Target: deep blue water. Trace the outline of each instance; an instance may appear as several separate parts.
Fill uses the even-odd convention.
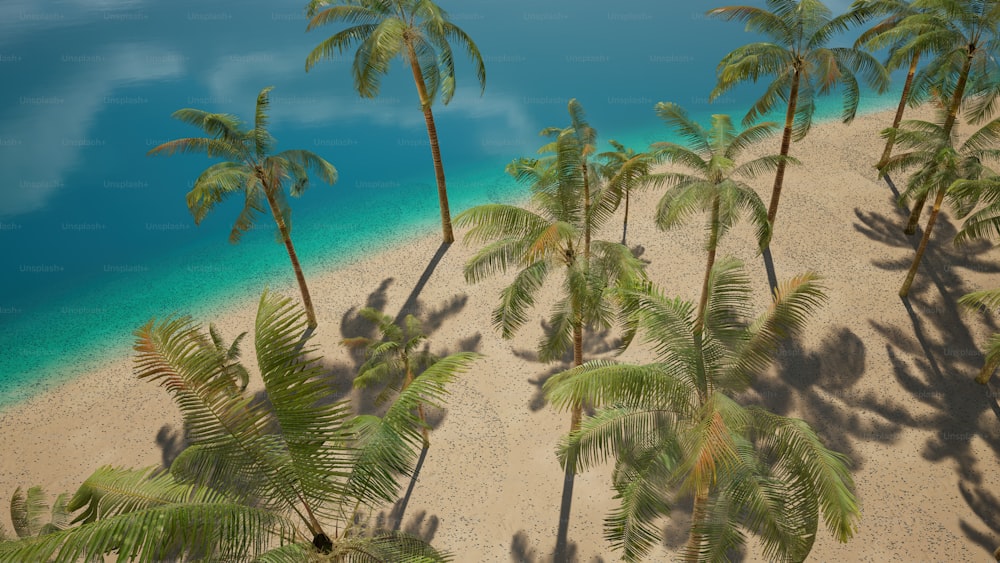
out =
[[[307,275],[387,245],[403,244],[412,234],[438,232],[437,200],[424,125],[409,70],[396,60],[378,98],[363,101],[353,92],[349,58],[323,62],[306,74],[304,56],[335,27],[305,33],[304,2],[57,0],[5,0],[0,6],[0,278],[0,405],[21,399],[131,346],[131,332],[151,317],[177,312],[201,315],[261,293],[260,278],[286,284],[293,279],[284,247],[276,243],[270,218],[262,215],[258,228],[235,247],[226,240],[240,202],[221,205],[196,228],[183,200],[196,175],[213,161],[200,156],[146,157],[147,150],[166,140],[197,134],[196,130],[170,118],[172,111],[187,106],[251,117],[258,90],[272,84],[271,128],[281,148],[307,148],[334,163],[341,175],[335,187],[318,184],[293,204],[293,238]],[[739,24],[706,19],[701,15],[716,2],[639,0],[618,4],[585,0],[440,0],[440,5],[476,40],[486,60],[488,81],[482,97],[467,59],[459,59],[457,94],[450,105],[435,107],[453,214],[477,204],[514,198],[521,192],[502,172],[512,158],[536,151],[540,128],[567,124],[567,100],[579,98],[603,141],[613,137],[640,150],[651,141],[670,138],[651,110],[657,101],[677,101],[702,120],[714,112],[742,117],[759,88],[744,87],[708,105],[716,65],[724,53],[752,39]],[[892,105],[892,97],[865,96],[866,107]],[[837,115],[837,99],[821,107],[821,115]],[[836,10],[850,2],[830,2]]]

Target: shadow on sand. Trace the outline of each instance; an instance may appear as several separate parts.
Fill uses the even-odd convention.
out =
[[[867,343],[847,327],[833,328],[819,350],[806,352],[794,343],[785,343],[779,351],[776,378],[761,378],[753,392],[763,404],[781,415],[794,411],[812,425],[828,445],[851,456],[856,469],[866,463],[854,446],[860,442],[895,443],[906,428],[930,433],[920,453],[925,460],[937,463],[948,461],[956,468],[956,490],[977,517],[977,522],[959,522],[967,539],[992,554],[1000,536],[1000,499],[983,488],[983,474],[996,468],[981,466],[982,444],[1000,456],[1000,432],[996,394],[973,381],[983,360],[956,300],[974,288],[966,287],[960,275],[962,269],[989,273],[1000,272],[1000,266],[984,254],[992,247],[986,242],[975,242],[957,250],[951,243],[957,230],[945,216],[941,216],[908,300],[903,298],[898,305],[906,314],[907,323],[896,324],[877,317],[866,320],[880,338]],[[909,237],[901,232],[906,213],[899,209],[893,216],[856,210],[855,229],[879,244],[899,249],[914,250],[921,234]],[[885,382],[883,391],[861,393],[854,386],[866,373],[868,346],[884,347],[895,379]],[[899,273],[900,284],[913,256],[909,253],[899,260],[873,259],[874,267]],[[893,297],[897,287],[872,288]],[[974,316],[975,322],[984,322],[995,331],[993,320]]]

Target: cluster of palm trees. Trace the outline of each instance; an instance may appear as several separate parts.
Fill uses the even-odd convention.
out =
[[[470,368],[479,355],[463,351],[440,359],[424,355],[419,368],[407,366],[407,379],[382,416],[352,413],[350,401],[332,401],[315,347],[309,347],[306,316],[292,300],[264,292],[259,302],[253,342],[264,393],[256,396],[245,391],[246,368],[238,361],[238,347],[222,345],[216,330],[207,334],[189,317],[152,321],[136,331],[136,377],[158,383],[172,395],[183,415],[188,445],[166,470],[157,467],[129,469],[106,466],[95,471],[72,496],[60,495],[50,509],[40,488],[14,492],[10,510],[19,541],[0,542],[0,562],[102,560],[105,554],[116,553],[119,561],[144,560],[302,561],[316,553],[331,561],[448,561],[448,557],[416,537],[393,531],[368,529],[365,514],[395,500],[399,487],[398,479],[411,473],[419,444],[427,445],[426,425],[420,414],[423,404],[442,409],[447,385]],[[399,328],[381,321],[382,340],[367,341],[373,352],[358,377],[358,385],[369,384],[373,371],[391,375],[399,364],[386,351],[397,349]],[[415,321],[407,320],[411,341],[424,340]]]
[[[900,104],[876,167],[882,175],[910,172],[901,201],[915,204],[906,231],[913,233],[926,198],[933,198],[930,216],[900,295],[906,298],[945,198],[965,221],[956,241],[1000,237],[1000,181],[987,164],[999,156],[1000,119],[990,121],[1000,89],[993,67],[1000,22],[1000,2],[969,0],[859,0],[837,17],[820,0],[766,0],[766,8],[738,6],[711,9],[709,16],[738,21],[770,40],[738,47],[720,61],[713,99],[746,81],[769,81],[738,129],[728,115],[714,115],[707,129],[676,104],[661,101],[654,111],[681,141],[654,143],[641,152],[611,140],[611,151],[599,152],[597,133],[576,98],[568,103],[568,124],[544,129],[538,155],[513,159],[506,171],[531,193],[528,206],[495,203],[473,207],[454,217],[466,243],[479,246],[463,269],[468,284],[508,274],[491,322],[503,338],[511,338],[530,321],[542,286],[556,277],[559,289],[537,349],[539,361],[569,364],[543,386],[549,403],[572,414],[568,432],[557,446],[571,500],[573,474],[613,459],[613,483],[620,506],[605,518],[605,536],[627,561],[640,560],[659,542],[658,525],[677,503],[693,502],[692,523],[681,556],[685,561],[725,561],[753,534],[771,559],[803,560],[813,547],[820,518],[838,541],[851,539],[861,515],[846,457],[827,448],[807,423],[739,403],[735,397],[768,368],[781,341],[798,334],[826,298],[819,275],[808,271],[774,286],[768,310],[758,314],[750,307],[751,279],[737,260],[717,256],[720,240],[742,217],[751,221],[758,250],[769,248],[787,167],[797,164],[790,145],[808,134],[821,95],[842,94],[844,122],[855,118],[863,87],[886,92],[891,69],[909,67]],[[348,403],[330,401],[309,338],[319,324],[290,235],[288,194],[296,198],[308,187],[310,172],[331,185],[338,176],[333,164],[306,150],[275,151],[268,129],[269,87],[259,93],[252,127],[231,115],[184,108],[173,115],[208,135],[170,141],[150,153],[196,152],[223,159],[200,174],[186,200],[197,223],[226,196],[241,194],[245,202],[229,237],[235,243],[260,213],[269,210],[292,262],[302,296],[302,312],[289,299],[261,296],[254,338],[264,398],[246,393],[249,373],[239,361],[239,339],[228,347],[214,329],[207,336],[189,317],[151,322],[136,332],[136,375],[166,387],[183,412],[191,443],[167,471],[102,467],[70,498],[60,497],[51,511],[38,489],[16,497],[18,541],[0,543],[0,561],[93,559],[114,552],[123,560],[179,557],[294,562],[318,553],[332,561],[438,561],[447,557],[414,537],[364,526],[364,513],[396,498],[399,477],[411,475],[417,449],[430,446],[424,406],[442,407],[446,385],[470,367],[477,354],[429,355],[419,321],[410,315],[399,325],[381,311],[361,311],[378,329],[378,338],[347,338],[343,344],[367,350],[354,385],[385,387],[380,397],[390,404],[383,416],[352,414]],[[445,244],[455,241],[432,106],[450,101],[456,88],[452,43],[472,58],[480,85],[485,86],[485,67],[475,43],[431,0],[314,0],[308,4],[309,30],[332,24],[347,24],[308,54],[306,68],[354,48],[353,80],[360,96],[375,96],[391,61],[399,57],[410,66],[430,140]],[[663,189],[653,219],[664,232],[679,227],[697,213],[707,213],[706,263],[699,300],[695,303],[666,297],[627,245],[631,195],[643,189]],[[620,329],[623,350],[640,337],[655,361],[641,365],[583,357],[587,331]],[[925,101],[939,106],[938,122],[903,120],[905,108]],[[986,290],[962,299],[970,307],[1000,307],[1000,290]],[[980,381],[985,383],[1000,362],[1000,335],[992,338]],[[596,238],[619,211],[624,215],[621,242]],[[769,206],[749,182],[774,174]],[[852,47],[832,46],[841,33],[867,24]],[[959,143],[955,127],[963,117],[983,126]],[[778,153],[743,157],[781,132]],[[557,539],[557,557],[566,552],[568,524],[562,520]],[[760,121],[784,108],[784,123]],[[867,50],[888,50],[885,65]]]

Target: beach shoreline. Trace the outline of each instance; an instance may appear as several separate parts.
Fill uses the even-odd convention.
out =
[[[827,535],[821,522],[813,560],[902,561],[917,553],[931,561],[984,559],[986,542],[995,536],[967,498],[983,498],[1000,485],[995,471],[1000,434],[981,387],[972,382],[980,358],[972,351],[989,333],[981,315],[958,313],[952,303],[960,293],[995,285],[985,245],[957,251],[945,237],[954,230],[943,215],[932,244],[936,246],[918,275],[909,311],[895,295],[913,255],[888,191],[871,166],[884,144],[877,132],[891,123],[892,109],[858,116],[853,126],[823,122],[791,150],[804,164],[789,169],[771,249],[780,281],[809,269],[822,274],[831,300],[806,326],[804,334],[747,396],[779,413],[805,418],[829,444],[853,457],[863,515],[858,536],[843,546]],[[432,537],[434,546],[454,552],[457,561],[511,561],[513,552],[526,561],[542,561],[553,545],[563,476],[554,455],[555,442],[569,427],[569,416],[543,404],[539,386],[554,368],[530,360],[557,285],[547,284],[525,329],[509,342],[499,338],[488,319],[507,276],[468,286],[461,275],[464,262],[477,249],[466,247],[458,238],[427,276],[418,301],[436,354],[471,348],[487,356],[453,387],[448,410],[433,417],[432,447],[411,499],[403,529]],[[7,499],[17,486],[41,485],[48,493],[72,492],[100,465],[135,467],[163,464],[178,448],[182,419],[166,391],[131,375],[131,355],[109,359],[102,367],[1,411],[0,495]],[[370,305],[394,316],[408,300],[441,245],[437,229],[308,277],[320,325],[314,340],[343,397],[355,362],[338,341],[363,329],[351,312]],[[649,262],[649,275],[670,295],[695,300],[703,267],[703,217],[667,234],[657,231],[648,215],[660,193],[647,192],[635,197],[628,239]],[[569,535],[580,561],[617,557],[603,538],[602,520],[614,506],[607,468],[584,473],[577,478]],[[741,258],[751,277],[758,311],[768,303],[767,278],[745,223],[726,236],[719,254]],[[253,379],[257,370],[250,343],[259,292],[214,318],[195,318],[201,324],[215,323],[227,339],[250,330],[243,354]],[[298,300],[290,267],[284,279],[258,280],[273,291]],[[668,525],[665,543],[672,546],[687,518],[680,506],[675,523]],[[620,240],[621,214],[604,227],[603,239]],[[650,361],[649,351],[636,346],[622,356],[623,361]],[[609,350],[614,343],[614,334],[594,336],[591,350]],[[752,184],[767,201],[771,181],[761,177]],[[776,153],[778,138],[754,150]],[[9,515],[1,510],[0,523],[10,531]],[[665,552],[657,547],[649,560],[663,559]],[[969,528],[988,539],[973,541]],[[907,115],[930,117],[926,108]],[[748,558],[759,554],[751,541]]]

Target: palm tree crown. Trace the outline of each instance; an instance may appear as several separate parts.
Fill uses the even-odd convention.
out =
[[[325,182],[332,185],[337,179],[337,172],[333,165],[310,151],[295,149],[272,154],[275,142],[268,130],[269,93],[273,87],[265,87],[257,96],[255,118],[253,128],[245,128],[243,122],[235,116],[194,109],[182,109],[174,112],[173,117],[204,130],[210,137],[184,138],[161,144],[149,151],[149,155],[184,153],[199,153],[224,160],[207,168],[196,180],[187,197],[187,204],[198,225],[218,203],[238,192],[243,196],[243,207],[230,233],[230,241],[235,243],[254,225],[257,215],[268,208],[291,260],[302,296],[310,328],[317,326],[315,311],[296,252],[291,240],[290,209],[284,190],[287,184],[291,196],[298,197],[309,187],[309,171],[316,174]]]
[[[943,123],[944,134],[950,134],[967,99],[975,100],[969,105],[968,117],[971,122],[978,123],[988,118],[994,113],[1000,94],[1000,82],[996,78],[997,65],[994,56],[1000,46],[1000,4],[993,1],[969,0],[914,0],[912,7],[917,12],[909,15],[884,34],[888,40],[895,40],[900,43],[893,53],[894,58],[910,57],[918,53],[931,53],[933,57],[914,85],[915,95],[921,100],[931,95],[944,100],[947,113]],[[925,203],[925,197],[917,197],[904,232],[914,234]]]
[[[399,56],[409,65],[416,86],[428,133],[437,184],[444,242],[451,243],[454,239],[447,196],[446,182],[435,123],[431,107],[434,99],[440,97],[443,104],[449,104],[455,92],[455,69],[452,43],[459,45],[473,61],[481,90],[485,90],[486,72],[483,60],[477,46],[465,32],[449,20],[447,13],[432,0],[310,0],[307,9],[309,20],[307,31],[330,24],[345,23],[350,27],[336,33],[316,46],[306,59],[307,71],[320,61],[346,51],[357,45],[352,69],[355,88],[362,97],[375,97],[379,93],[382,77],[388,72],[391,61]]]
[[[853,535],[859,513],[846,457],[826,448],[805,421],[777,416],[760,407],[743,407],[731,397],[749,387],[753,377],[767,368],[780,341],[799,331],[824,298],[815,274],[803,274],[780,286],[768,311],[751,321],[749,281],[736,260],[721,260],[712,270],[708,303],[703,326],[699,326],[695,304],[665,297],[650,284],[619,292],[657,356],[655,364],[631,365],[595,360],[552,377],[543,387],[550,402],[562,408],[587,400],[599,409],[562,440],[559,450],[561,460],[587,468],[614,458],[613,484],[621,505],[605,518],[605,536],[627,561],[641,560],[660,540],[656,525],[678,499],[693,493],[695,500],[692,527],[682,558],[687,561],[727,561],[727,553],[744,545],[746,531],[758,536],[769,559],[804,561],[812,547],[820,513],[834,536],[844,542]]]
[[[995,173],[985,163],[1000,157],[1000,150],[993,147],[1000,136],[1000,118],[988,123],[959,144],[953,131],[947,129],[949,111],[943,109],[936,122],[905,120],[898,129],[889,129],[883,132],[884,137],[894,136],[894,144],[909,151],[893,156],[884,167],[888,171],[917,168],[909,177],[905,191],[901,195],[901,201],[934,196],[934,204],[912,264],[899,293],[901,297],[907,297],[946,195],[950,196],[962,217],[978,203],[980,197],[990,193],[990,188],[997,182]],[[980,215],[972,216],[958,236],[958,242],[983,234],[981,229],[989,227],[990,208],[985,208]]]
[[[845,123],[853,120],[860,100],[861,80],[881,93],[888,89],[889,73],[872,55],[858,49],[828,46],[831,38],[845,27],[845,23],[834,18],[830,9],[818,0],[766,0],[767,9],[744,6],[723,7],[708,11],[708,15],[745,22],[747,31],[763,34],[772,42],[756,42],[741,47],[726,55],[718,65],[718,82],[710,97],[714,99],[744,81],[757,82],[762,76],[774,77],[763,94],[750,109],[743,120],[745,126],[772,112],[779,100],[786,102],[786,118],[780,153],[783,157],[788,155],[791,141],[803,139],[811,127],[818,97],[829,93],[839,86],[842,90],[844,102],[842,116]],[[767,218],[773,225],[784,178],[785,163],[778,163]]]
[[[707,302],[709,276],[713,267],[719,240],[731,228],[744,212],[748,213],[755,226],[758,245],[762,249],[767,246],[771,232],[766,208],[757,193],[744,181],[760,174],[774,171],[787,158],[776,155],[769,155],[738,163],[745,150],[774,134],[777,124],[772,122],[758,124],[738,133],[727,115],[713,115],[711,129],[707,130],[692,120],[679,105],[661,102],[656,107],[657,114],[686,140],[687,146],[674,143],[654,143],[651,149],[658,159],[681,165],[692,172],[672,172],[658,175],[659,179],[672,186],[659,201],[656,212],[657,227],[666,230],[678,226],[697,211],[708,211],[710,215],[707,247],[708,257],[698,314],[700,324]]]
[[[369,557],[379,561],[419,560],[442,561],[445,557],[418,539],[390,532],[360,533],[356,523],[360,506],[376,507],[392,501],[398,489],[397,476],[405,471],[419,437],[412,412],[415,400],[437,405],[443,393],[440,382],[414,384],[410,393],[392,405],[384,417],[352,416],[349,402],[331,402],[319,359],[302,335],[307,321],[291,300],[264,293],[259,302],[254,343],[266,401],[241,393],[228,362],[188,316],[150,322],[136,331],[136,376],[159,383],[174,397],[184,417],[190,443],[165,472],[157,468],[135,470],[102,467],[81,486],[66,507],[77,514],[71,527],[11,544],[0,544],[0,562],[100,560],[103,554],[117,551],[119,560],[153,560],[300,561],[318,551],[345,558]]]

